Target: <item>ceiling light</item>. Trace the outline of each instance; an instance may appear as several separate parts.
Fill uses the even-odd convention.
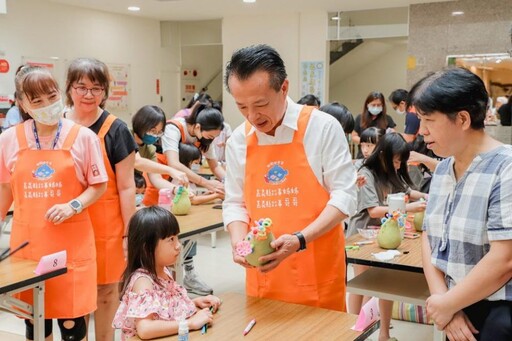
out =
[[[340,20],[339,16],[334,16],[330,18],[332,19],[331,20],[337,21]]]
[[[464,15],[464,12],[462,11],[453,11],[451,15],[454,16],[459,16]]]
[[[129,9],[127,10],[135,12],[140,11],[140,7],[135,6],[131,6],[127,8]]]
[[[243,0],[244,3],[254,3],[257,1],[255,0]]]

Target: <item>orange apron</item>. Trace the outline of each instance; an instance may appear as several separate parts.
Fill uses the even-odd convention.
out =
[[[73,318],[86,315],[96,310],[96,257],[93,230],[87,208],[56,226],[44,218],[47,211],[54,205],[68,202],[80,195],[85,189],[77,179],[74,162],[70,150],[80,129],[80,125],[74,125],[68,134],[61,150],[32,150],[28,148],[24,125],[20,124],[15,128],[20,149],[17,162],[11,180],[11,186],[14,197],[14,212],[10,247],[15,248],[25,241],[29,241],[29,245],[17,253],[17,257],[39,261],[42,256],[65,250],[67,254],[67,273],[46,281],[45,292],[45,318]],[[30,304],[33,302],[32,290],[19,293],[18,298]]]
[[[247,156],[246,157],[244,198],[253,227],[255,220],[268,217],[273,221],[273,233],[276,238],[283,234],[289,234],[303,229],[320,215],[331,196],[317,180],[308,162],[303,143],[305,133],[313,107],[304,107],[299,116],[298,129],[294,134],[293,140],[290,144],[268,145],[259,145],[256,133],[249,135],[250,125],[246,123]],[[265,275],[255,269],[246,269],[246,291],[249,296],[261,297],[336,310],[345,311],[345,276],[346,272],[343,231],[340,224],[321,237],[308,244],[305,251],[292,254],[276,268]]]
[[[158,205],[159,189],[155,188],[152,184],[148,177],[147,173],[143,173],[146,181],[146,189],[144,195],[143,204],[147,206]],[[167,160],[164,154],[157,153],[157,162],[167,166]],[[167,180],[171,177],[168,175],[162,174],[163,179]]]
[[[105,143],[105,137],[116,117],[109,113],[98,134],[100,140],[103,157],[108,176],[107,189],[100,199],[89,207],[89,211],[94,229],[97,257],[97,284],[108,284],[120,282],[122,274],[125,268],[126,264],[123,251],[123,237],[125,228],[121,211],[119,194],[117,188],[116,175],[112,168],[106,152]]]
[[[180,142],[183,143],[188,143],[186,137],[185,131],[185,127],[180,121],[171,119],[167,121],[167,124],[172,124],[178,128],[181,134],[181,137]],[[192,144],[199,148],[201,142],[197,141]]]

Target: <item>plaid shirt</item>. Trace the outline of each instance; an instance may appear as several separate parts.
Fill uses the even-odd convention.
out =
[[[457,183],[453,169],[454,158],[448,158],[441,162],[436,169],[430,189],[429,199],[426,211],[423,229],[427,231],[430,244],[432,249],[431,260],[432,264],[444,273],[446,282],[449,288],[460,282],[489,251],[491,241],[508,240],[512,239],[512,147],[507,145],[479,155],[475,158],[463,176]],[[505,300],[512,301],[512,279],[507,284],[486,299],[490,300]]]

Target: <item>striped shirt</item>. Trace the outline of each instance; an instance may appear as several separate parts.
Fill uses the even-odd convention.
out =
[[[491,151],[477,155],[460,180],[456,181],[453,169],[454,158],[450,157],[442,161],[437,167],[432,181],[423,229],[427,231],[432,252],[431,257],[432,264],[444,273],[447,286],[451,288],[462,281],[474,267],[490,251],[490,241],[512,240],[512,147],[507,145],[498,147]],[[490,300],[507,300],[512,301],[512,279],[486,299]]]

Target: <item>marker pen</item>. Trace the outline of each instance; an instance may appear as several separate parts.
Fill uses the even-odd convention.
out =
[[[251,330],[255,324],[256,323],[256,319],[252,319],[249,323],[244,330],[243,335],[244,336],[248,334]]]

